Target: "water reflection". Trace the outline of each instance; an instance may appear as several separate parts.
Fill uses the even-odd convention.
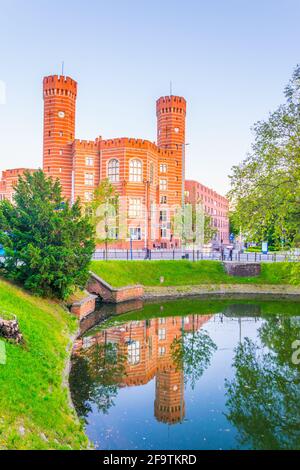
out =
[[[146,384],[155,377],[156,381],[154,404],[154,415],[158,421],[171,424],[182,421],[185,415],[184,386],[189,380],[194,384],[209,364],[211,354],[216,347],[206,332],[200,329],[210,319],[210,315],[191,315],[183,317],[167,317],[138,321],[132,321],[120,326],[115,326],[98,332],[93,336],[81,337],[74,346],[73,364],[70,378],[71,384],[76,380],[77,384],[73,391],[73,398],[75,406],[81,417],[86,417],[91,410],[91,403],[95,403],[98,409],[105,413],[113,404],[119,387],[128,387]]]
[[[267,320],[258,330],[259,343],[247,338],[236,347],[233,363],[236,371],[234,380],[230,381],[226,380],[227,398],[227,417],[239,430],[238,440],[241,445],[247,444],[256,449],[294,449],[300,447],[300,409],[299,405],[300,393],[300,370],[299,365],[293,363],[291,359],[291,344],[293,338],[300,338],[299,323],[292,318],[276,317]]]
[[[86,420],[88,435],[98,448],[109,449],[300,449],[300,365],[293,364],[291,343],[300,337],[300,325],[298,313],[298,304],[260,303],[209,303],[191,302],[170,302],[161,307],[154,305],[145,306],[140,312],[118,317],[98,328],[85,332],[77,341],[74,347],[70,380],[73,401],[79,415]],[[207,313],[166,316],[170,311],[198,310],[202,312],[206,309]],[[88,327],[87,322],[82,332]]]

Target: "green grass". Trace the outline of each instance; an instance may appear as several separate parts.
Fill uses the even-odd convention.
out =
[[[76,415],[69,405],[68,400],[67,389],[63,384],[63,372],[65,368],[71,334],[75,332],[77,325],[77,320],[68,313],[57,303],[31,296],[20,289],[0,279],[0,311],[17,316],[25,341],[25,345],[17,345],[0,338],[1,346],[5,345],[6,359],[6,364],[0,364],[0,449],[75,449],[86,448],[88,443],[81,424],[77,420]]]
[[[192,262],[183,260],[177,261],[93,261],[90,269],[114,287],[120,287],[135,284],[141,284],[145,286],[181,286],[207,284],[288,284],[290,279],[291,263],[262,263],[262,271],[260,276],[248,278],[242,278],[230,276],[226,274],[222,263],[217,261],[204,261]],[[160,283],[160,276],[164,276],[164,283]]]

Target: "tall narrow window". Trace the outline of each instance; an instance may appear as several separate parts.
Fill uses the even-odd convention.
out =
[[[119,160],[115,159],[111,159],[108,163],[108,178],[110,182],[118,182],[119,180]]]
[[[160,179],[160,190],[162,191],[166,191],[167,189],[167,180],[165,179]]]
[[[132,159],[130,162],[130,171],[129,180],[132,182],[141,182],[142,180],[142,163],[140,160],[136,159]]]
[[[85,185],[88,186],[93,186],[94,184],[94,175],[90,173],[85,173]]]

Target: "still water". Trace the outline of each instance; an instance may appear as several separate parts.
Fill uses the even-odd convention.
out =
[[[73,401],[80,417],[85,421],[87,434],[97,449],[191,450],[196,449],[300,449],[300,304],[295,302],[225,301],[186,300],[158,304],[136,305],[139,310],[113,317],[82,334],[74,345],[70,383]]]

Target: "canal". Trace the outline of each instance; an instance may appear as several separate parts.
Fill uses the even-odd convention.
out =
[[[121,315],[112,307],[101,307],[87,325],[83,324],[81,335],[74,344],[70,382],[72,398],[78,414],[85,422],[87,435],[97,449],[109,450],[122,449],[170,450],[221,449],[300,449],[300,303],[286,301],[182,299],[163,303],[129,305],[130,312]],[[106,317],[110,317],[90,328],[92,322],[96,323]]]

